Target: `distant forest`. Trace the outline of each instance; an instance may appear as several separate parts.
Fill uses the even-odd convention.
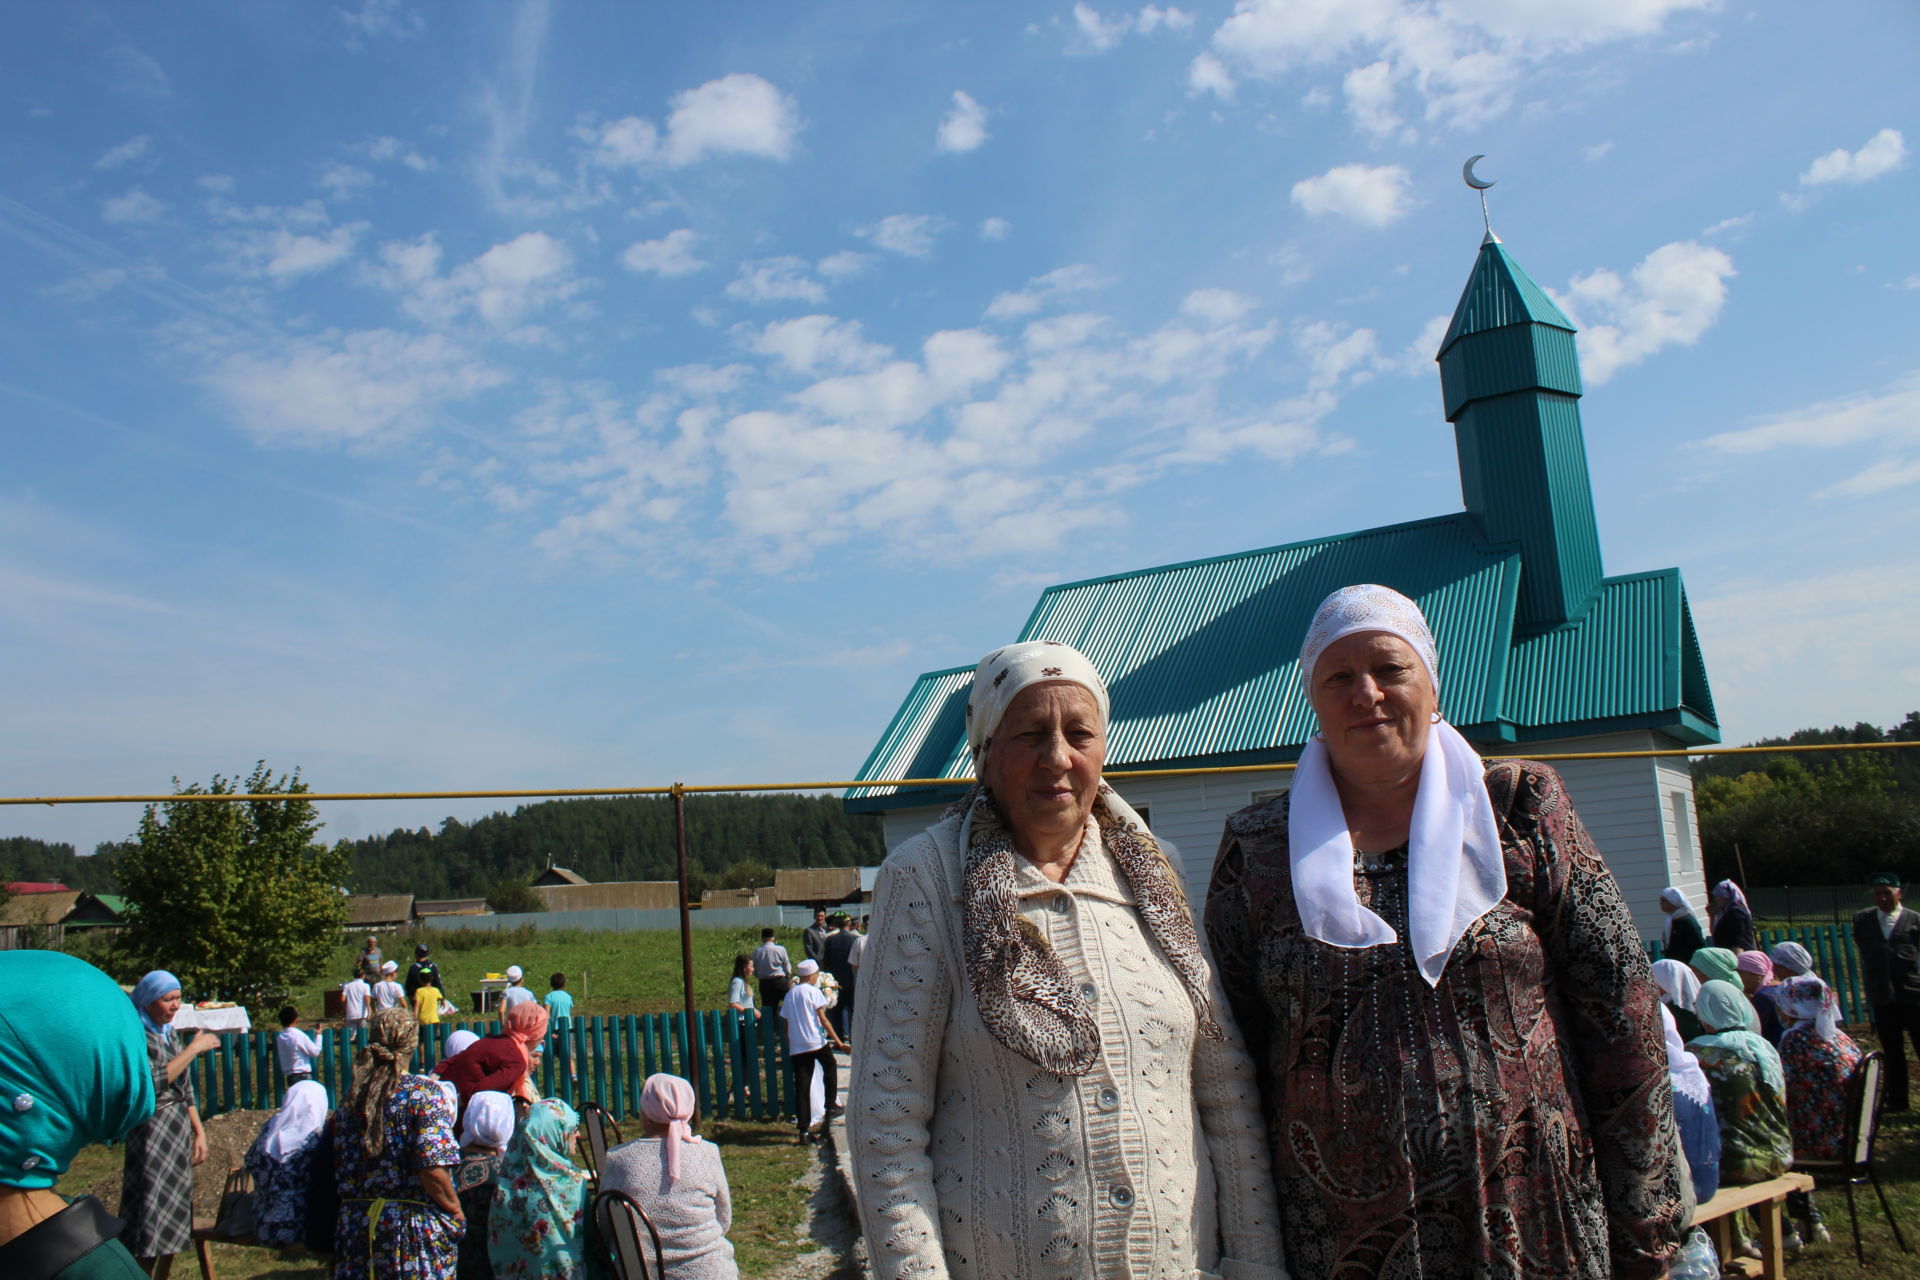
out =
[[[466,823],[447,817],[437,829],[397,829],[386,835],[337,843],[349,857],[350,887],[357,892],[408,892],[427,898],[480,897],[506,882],[530,880],[551,862],[574,870],[590,881],[672,879],[675,874],[674,808],[668,798],[548,800]],[[885,855],[878,816],[844,814],[837,797],[698,795],[686,799],[690,882],[696,895],[707,886],[770,885],[774,868],[876,865]],[[116,891],[110,860],[119,844],[100,844],[96,856],[78,856],[70,844],[15,837],[0,839],[0,881],[53,881],[96,892]]]
[[[1748,746],[1789,746],[1900,741],[1920,742],[1920,711],[1909,712],[1903,721],[1885,729],[1865,722],[1822,729],[1802,729],[1782,738],[1764,738]],[[1920,747],[1915,749],[1861,754],[1883,761],[1893,793],[1920,803]],[[1767,756],[1720,755],[1693,759],[1690,768],[1696,784],[1709,777],[1731,777],[1763,770]],[[1829,767],[1835,762],[1856,757],[1855,753],[1815,752],[1787,756],[1814,770]]]

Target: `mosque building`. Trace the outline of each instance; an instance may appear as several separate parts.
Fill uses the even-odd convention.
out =
[[[1489,230],[1438,354],[1444,412],[1455,431],[1465,511],[1049,587],[1043,592],[1018,640],[1057,640],[1080,648],[1109,682],[1112,708],[1106,769],[1187,769],[1203,771],[1118,784],[1159,835],[1179,848],[1194,906],[1201,904],[1226,815],[1288,786],[1292,772],[1205,772],[1296,759],[1316,726],[1299,677],[1297,655],[1315,608],[1331,590],[1361,581],[1388,585],[1415,599],[1427,616],[1441,653],[1442,713],[1487,757],[1677,749],[1720,740],[1710,687],[1679,569],[1605,575],[1579,410],[1582,390],[1572,323]],[[1684,756],[1556,761],[1582,818],[1648,936],[1659,936],[1658,893],[1672,883],[1705,903],[1692,782]],[[972,664],[922,674],[856,775],[860,780],[970,776],[964,721]],[[870,786],[847,791],[847,811],[883,814],[888,848],[926,827],[961,790]]]

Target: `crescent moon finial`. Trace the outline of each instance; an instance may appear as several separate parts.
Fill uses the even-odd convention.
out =
[[[1471,188],[1478,190],[1485,190],[1496,184],[1496,180],[1480,180],[1474,172],[1474,166],[1481,159],[1485,158],[1483,154],[1476,154],[1468,159],[1463,166],[1462,173],[1463,181]]]

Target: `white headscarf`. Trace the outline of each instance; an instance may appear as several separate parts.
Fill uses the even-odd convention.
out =
[[[1676,1021],[1670,1009],[1663,1003],[1661,1008],[1667,1063],[1671,1084],[1675,1093],[1686,1097],[1700,1107],[1705,1107],[1710,1097],[1710,1085],[1696,1057],[1686,1049],[1678,1030]]]
[[[480,1037],[474,1032],[463,1028],[455,1031],[447,1037],[443,1051],[442,1062],[457,1055],[478,1041]]]
[[[1663,921],[1663,944],[1670,942],[1672,929],[1674,920],[1680,916],[1692,916],[1698,924],[1698,918],[1684,892],[1676,887],[1670,886],[1662,890],[1660,897],[1661,901],[1675,907],[1674,911],[1666,915]]]
[[[1497,823],[1484,782],[1485,765],[1473,747],[1443,719],[1429,728],[1409,839],[1409,942],[1421,974],[1436,987],[1452,951],[1467,929],[1502,900],[1507,887]],[[1294,895],[1304,931],[1317,940],[1339,947],[1362,948],[1398,941],[1396,933],[1380,916],[1360,905],[1354,887],[1354,849],[1324,743],[1316,736],[1301,756],[1291,791],[1289,834]],[[1300,653],[1301,681],[1311,695],[1313,667],[1328,645],[1356,632],[1385,632],[1401,638],[1417,652],[1439,697],[1437,649],[1423,616],[1412,600],[1389,588],[1365,583],[1336,591],[1319,606]]]
[[[1664,959],[1652,964],[1652,975],[1660,991],[1663,1003],[1690,1012],[1694,1012],[1700,987],[1699,977],[1686,965],[1676,960]]]
[[[1030,641],[1004,646],[989,653],[977,666],[967,709],[968,744],[977,770],[1005,713],[1019,693],[1032,685],[1053,682],[1070,682],[1086,689],[1095,698],[1103,728],[1110,717],[1110,703],[1105,683],[1090,661],[1073,647],[1054,641]]]
[[[515,1117],[512,1098],[504,1092],[489,1090],[474,1093],[470,1098],[460,1136],[461,1147],[477,1145],[504,1150],[514,1133]]]
[[[263,1152],[271,1160],[282,1162],[297,1152],[324,1124],[329,1110],[326,1089],[317,1082],[309,1080],[296,1083],[289,1088],[281,1107],[269,1120],[262,1130],[259,1139]]]

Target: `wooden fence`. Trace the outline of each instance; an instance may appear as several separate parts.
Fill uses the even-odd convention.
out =
[[[731,1009],[696,1012],[690,1028],[683,1012],[573,1018],[565,1035],[549,1034],[537,1082],[541,1093],[576,1104],[592,1099],[619,1119],[638,1114],[640,1092],[646,1077],[659,1071],[682,1076],[693,1082],[704,1118],[773,1120],[793,1114],[785,1041],[775,1016],[745,1022]],[[233,1110],[277,1108],[287,1086],[276,1056],[273,1032],[265,1029],[223,1036],[222,1051],[199,1056],[189,1069],[203,1117]],[[351,1085],[353,1053],[365,1043],[364,1031],[349,1033],[329,1028],[314,1078],[327,1087],[336,1106]],[[499,1027],[490,1019],[423,1026],[413,1069],[425,1073],[442,1058],[446,1038],[463,1027],[485,1035]],[[696,1055],[701,1067],[696,1074],[691,1065]]]
[[[1783,941],[1799,942],[1813,958],[1813,970],[1834,989],[1840,1003],[1844,1021],[1850,1024],[1864,1024],[1870,1021],[1870,1011],[1866,1003],[1857,954],[1853,944],[1850,924],[1817,924],[1781,929],[1762,929],[1758,931],[1759,947],[1764,951]],[[1661,959],[1661,944],[1657,941],[1648,945],[1650,958]]]

